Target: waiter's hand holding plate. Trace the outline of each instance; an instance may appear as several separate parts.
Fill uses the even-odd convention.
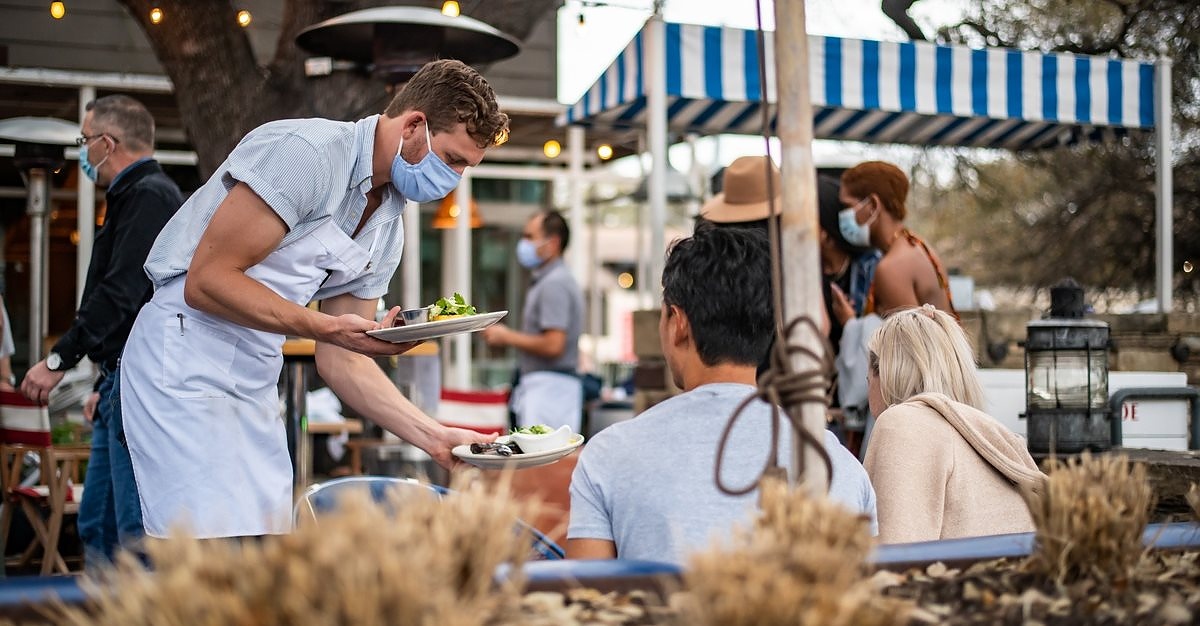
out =
[[[442,298],[432,305],[416,309],[398,310],[386,317],[380,328],[366,332],[372,337],[392,343],[419,342],[456,334],[480,331],[494,324],[506,315],[507,311],[484,313],[477,312],[474,306],[468,305],[461,294],[455,293],[452,298]]]

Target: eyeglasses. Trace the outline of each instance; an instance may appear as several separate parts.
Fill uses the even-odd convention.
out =
[[[116,144],[120,143],[119,139],[107,133],[96,133],[98,134],[90,135],[82,134],[74,140],[77,146],[81,147],[96,139],[107,136]]]

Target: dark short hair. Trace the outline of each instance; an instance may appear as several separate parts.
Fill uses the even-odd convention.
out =
[[[92,113],[93,132],[97,131],[109,134],[127,147],[131,151],[140,152],[152,150],[154,145],[155,125],[154,118],[145,106],[134,98],[120,94],[114,94],[93,100],[85,105],[85,110]]]
[[[439,60],[427,63],[407,82],[386,108],[385,115],[392,119],[407,111],[419,111],[425,114],[430,131],[434,133],[451,131],[459,122],[465,124],[467,132],[481,149],[503,143],[507,138],[509,117],[500,111],[492,88],[476,70],[457,60]]]
[[[560,251],[566,251],[570,238],[570,231],[568,223],[559,211],[553,210],[547,210],[542,212],[542,220],[541,225],[543,237],[557,237],[560,242]]]
[[[664,304],[678,306],[688,318],[700,359],[707,367],[728,363],[757,366],[764,358],[773,336],[774,324],[770,277],[770,257],[766,233],[760,229],[726,228],[703,228],[690,237],[676,241],[670,248],[662,279]]]

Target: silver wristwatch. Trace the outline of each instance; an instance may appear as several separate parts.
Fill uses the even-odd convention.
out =
[[[62,371],[64,364],[62,358],[57,352],[50,352],[46,359],[46,366],[51,371]]]

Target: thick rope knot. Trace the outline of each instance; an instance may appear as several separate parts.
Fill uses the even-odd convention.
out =
[[[770,368],[759,377],[756,390],[739,404],[724,427],[718,445],[714,475],[717,488],[726,495],[743,495],[757,488],[762,478],[778,469],[780,408],[782,408],[801,446],[810,447],[817,451],[826,467],[826,476],[832,477],[832,463],[821,439],[807,432],[802,423],[802,407],[807,404],[817,404],[824,408],[829,402],[830,379],[833,368],[832,348],[812,318],[805,316],[793,319],[777,337],[770,356]],[[728,439],[736,423],[746,409],[755,401],[765,401],[771,408],[771,437],[768,456],[760,473],[744,487],[736,488],[727,486],[722,479],[722,468]],[[814,334],[822,338],[821,352],[787,342],[796,328],[802,325],[809,326]],[[805,354],[813,364],[812,368],[799,372],[793,371],[791,363],[794,354]],[[804,475],[805,467],[797,467],[798,475]]]

